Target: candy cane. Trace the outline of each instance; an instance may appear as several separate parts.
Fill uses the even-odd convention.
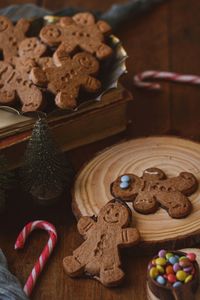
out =
[[[145,71],[141,73],[134,76],[133,80],[136,87],[148,89],[153,90],[160,90],[161,88],[160,84],[152,82],[146,82],[143,80],[150,79],[155,79],[166,80],[174,82],[187,83],[189,84],[200,85],[200,76],[190,75],[184,75],[177,73],[168,72],[149,70],[151,71]]]
[[[24,248],[23,247],[27,238],[33,230],[38,229],[43,229],[47,231],[49,235],[50,236],[48,241],[39,258],[35,264],[26,282],[24,287],[24,291],[27,296],[30,296],[38,278],[45,265],[53,250],[57,241],[57,233],[55,227],[51,224],[45,221],[44,221],[38,220],[40,221],[36,221],[28,223],[23,229],[20,233],[16,241],[15,246],[15,250]]]

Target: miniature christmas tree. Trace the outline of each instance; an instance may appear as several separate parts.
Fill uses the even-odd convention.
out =
[[[50,204],[59,198],[63,191],[66,186],[69,185],[73,172],[71,166],[66,160],[63,154],[61,154],[58,150],[49,129],[48,124],[45,118],[40,118],[36,123],[33,129],[32,135],[28,144],[25,154],[25,159],[24,164],[22,168],[23,184],[26,191],[30,192],[35,199],[36,199],[38,203],[47,205]]]

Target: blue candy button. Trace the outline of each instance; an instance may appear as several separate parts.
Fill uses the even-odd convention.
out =
[[[121,182],[129,182],[130,181],[130,177],[127,175],[123,175],[120,179]]]
[[[129,183],[127,182],[121,182],[120,184],[120,188],[123,189],[127,189],[129,187]]]

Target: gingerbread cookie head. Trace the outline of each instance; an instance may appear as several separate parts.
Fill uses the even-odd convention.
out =
[[[65,17],[61,18],[59,22],[55,24],[51,24],[46,26],[41,30],[40,35],[41,39],[47,44],[51,46],[60,45],[57,51],[61,51],[64,53],[69,54],[73,52],[77,47],[83,50],[95,55],[99,59],[104,59],[112,54],[112,49],[107,45],[106,45],[104,36],[110,32],[111,30],[110,26],[104,21],[99,21],[96,23],[93,15],[89,13],[80,13],[75,15],[71,18],[69,17]]]
[[[47,46],[41,42],[38,38],[34,37],[30,37],[32,38],[27,38],[22,41],[19,45],[19,48],[18,53],[20,57],[36,59],[41,58],[39,57],[43,56],[47,49]]]
[[[9,61],[12,57],[13,56],[17,55],[19,44],[26,36],[26,34],[30,26],[30,22],[26,21],[28,20],[20,19],[14,26],[12,23],[8,18],[4,16],[0,16],[0,49],[3,53],[4,60]]]
[[[105,206],[100,210],[98,218],[100,222],[105,222],[108,226],[114,224],[118,225],[122,227],[126,226],[126,225],[130,224],[132,214],[130,209],[125,206],[124,206],[123,202],[117,201],[118,200],[114,200],[112,201],[111,201]]]
[[[147,277],[148,283],[148,287],[153,295],[160,299],[175,300],[173,299],[181,300],[194,299],[194,295],[198,287],[199,277],[199,267],[194,253],[187,253],[179,251],[172,251],[160,250],[156,256],[151,260],[148,266]]]
[[[88,275],[92,278],[99,280],[102,284],[109,287],[117,285],[124,279],[124,273],[121,268],[121,263],[119,253],[119,247],[129,247],[138,243],[139,239],[139,232],[134,228],[129,227],[131,220],[131,212],[127,205],[119,200],[114,199],[106,204],[100,211],[98,216],[93,218],[87,217],[82,217],[79,221],[77,226],[80,233],[84,236],[85,240],[81,246],[74,251],[72,256],[68,256],[64,258],[63,263],[64,269],[67,274],[73,277],[84,275]]]
[[[144,171],[142,177],[132,174],[124,174],[118,177],[111,185],[111,194],[115,197],[123,200],[124,201],[131,201],[133,204],[133,208],[138,212],[143,214],[147,214],[156,212],[160,206],[167,210],[168,214],[173,218],[181,218],[185,217],[190,214],[192,207],[191,203],[186,196],[190,195],[195,192],[198,186],[197,180],[193,174],[187,172],[183,172],[179,174],[179,176],[171,178],[167,178],[164,172],[157,168],[149,168]]]
[[[99,68],[99,63],[93,56],[86,52],[82,52],[75,55],[72,59],[69,56],[68,58],[64,57],[64,60],[62,55],[57,57],[57,62],[59,62],[59,66],[56,66],[44,69],[40,68],[33,68],[31,72],[31,78],[33,82],[37,85],[46,86],[49,91],[56,95],[55,100],[56,105],[60,108],[65,109],[71,109],[77,107],[77,100],[79,93],[80,88],[82,88],[88,92],[93,93],[99,91],[101,85],[100,81],[95,78],[91,76],[97,72]]]

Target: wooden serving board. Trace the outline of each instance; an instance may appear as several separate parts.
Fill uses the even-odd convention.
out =
[[[187,253],[192,252],[196,254],[197,256],[197,258],[196,259],[200,267],[200,249],[194,249],[196,248],[190,249],[192,248],[185,248],[187,249],[183,249],[179,250]],[[148,283],[147,286],[147,300],[161,300],[155,296],[151,291],[148,286]],[[195,300],[199,300],[200,298],[200,284],[199,287],[195,295]]]
[[[100,208],[113,198],[110,193],[110,185],[120,174],[127,173],[134,173],[140,177],[144,169],[151,167],[156,167],[160,168],[169,176],[177,176],[180,172],[185,171],[193,173],[200,183],[200,144],[180,138],[164,136],[165,137],[155,137],[141,138],[118,144],[100,153],[82,168],[76,179],[73,192],[73,201],[72,206],[74,214],[78,218],[83,215],[97,215]],[[200,241],[200,186],[195,194],[189,197],[192,203],[193,207],[192,213],[187,217],[183,219],[172,219],[164,209],[160,208],[155,214],[143,215],[133,211],[133,219],[137,228],[140,231],[141,239],[140,247],[148,249],[148,253],[151,249],[154,251],[163,247],[173,249],[191,247]]]

